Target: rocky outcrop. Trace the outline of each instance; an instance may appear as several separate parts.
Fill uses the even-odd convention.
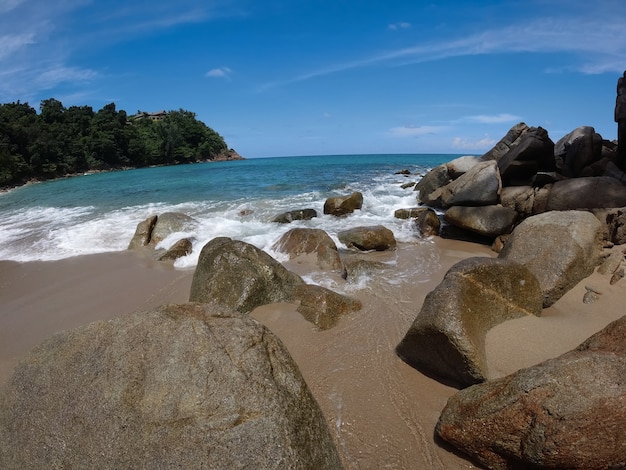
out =
[[[474,166],[466,173],[435,192],[440,191],[440,198],[442,208],[447,208],[454,205],[477,206],[496,204],[498,202],[500,193],[502,186],[497,164],[493,161],[480,163]]]
[[[592,175],[585,174],[588,167],[602,158],[602,138],[600,134],[596,133],[594,128],[589,126],[581,126],[564,136],[556,143],[554,151],[555,157],[559,164],[561,174],[569,177],[588,176]]]
[[[216,303],[242,313],[248,313],[259,306],[293,299],[293,288],[305,283],[299,276],[289,271],[268,254],[250,244],[225,237],[219,237],[208,242],[202,249],[192,281],[189,301],[194,302]]]
[[[420,181],[418,181],[414,188],[415,191],[419,191],[418,196],[418,202],[435,207],[440,207],[440,189],[452,181],[452,178],[445,163],[434,168],[424,175]]]
[[[128,249],[135,249],[144,246],[149,246],[154,247],[170,235],[177,232],[184,232],[193,228],[197,221],[191,217],[182,213],[169,212],[158,215],[152,216],[138,224],[136,231],[129,245]]]
[[[297,311],[306,319],[322,330],[326,330],[335,326],[342,315],[360,310],[363,307],[360,301],[337,293],[321,286],[313,285],[300,285],[295,288],[294,294],[294,298],[300,301]]]
[[[538,282],[531,272],[519,263],[493,258],[474,257],[459,262],[448,271],[443,280],[426,298],[421,310],[406,334],[396,348],[398,356],[415,368],[444,382],[462,387],[485,381],[488,377],[485,352],[485,335],[490,328],[506,320],[526,315],[540,315],[542,307],[542,297]]]
[[[124,315],[109,321],[95,323],[59,334],[37,346],[18,367],[0,397],[0,469],[65,468],[327,468],[338,469],[342,467],[324,418],[298,368],[281,342],[269,330],[253,319],[205,304],[166,305],[153,310]]]
[[[626,440],[623,435],[626,424],[626,380],[626,317],[622,317],[586,341],[573,351],[530,368],[523,369],[509,376],[465,389],[450,398],[437,423],[436,432],[439,436],[490,469],[539,468],[582,470],[626,468]]]
[[[610,177],[579,177],[560,181],[552,185],[547,201],[545,211],[582,210],[601,208],[616,208],[626,206],[626,186],[615,179]]]
[[[510,208],[494,205],[489,206],[472,207],[462,206],[454,206],[450,208],[445,212],[444,217],[445,221],[456,226],[456,227],[476,233],[482,236],[494,238],[500,235],[506,234],[510,232],[517,218],[517,212]]]
[[[339,232],[337,235],[339,240],[349,248],[354,248],[363,251],[379,251],[392,250],[396,248],[396,241],[392,231],[381,225],[374,226],[358,227]]]
[[[515,210],[520,218],[524,218],[541,213],[546,211],[547,202],[550,192],[551,184],[547,187],[517,186],[507,187],[503,188],[501,195],[501,205]]]
[[[311,255],[315,256],[317,266],[323,270],[339,271],[343,272],[343,264],[338,252],[337,246],[330,236],[323,230],[319,229],[301,228],[296,228],[288,231],[274,244],[273,249],[279,252],[287,253],[292,260],[302,256]]]
[[[295,210],[286,212],[278,215],[272,219],[272,222],[281,223],[290,223],[297,220],[309,220],[318,216],[317,211],[314,209],[308,208],[310,209]]]
[[[605,231],[608,241],[617,245],[620,245],[626,243],[626,207],[620,207],[622,208],[608,209],[602,209],[593,211],[596,216],[606,228]]]
[[[544,307],[550,306],[575,285],[592,273],[599,262],[602,236],[602,225],[592,213],[580,211],[553,211],[527,218],[516,227],[498,257],[523,264],[535,275],[541,287]]]
[[[354,192],[348,196],[340,196],[328,198],[325,202],[323,209],[323,213],[338,216],[344,216],[362,208],[363,202],[363,195],[359,192]]]

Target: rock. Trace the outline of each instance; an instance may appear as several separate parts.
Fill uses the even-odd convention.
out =
[[[520,181],[528,181],[539,171],[548,172],[555,171],[554,144],[548,135],[547,131],[540,127],[530,127],[521,133],[514,143],[511,145],[510,150],[496,160],[504,186]]]
[[[0,469],[70,468],[342,468],[324,418],[295,363],[280,340],[257,321],[233,312],[222,312],[207,304],[165,305],[153,310],[129,314],[61,333],[37,346],[16,369],[0,398]]]
[[[346,264],[346,280],[350,283],[358,283],[363,277],[367,277],[388,267],[384,263],[371,260],[357,259],[351,261]]]
[[[415,228],[421,236],[425,237],[436,236],[440,234],[441,222],[438,216],[434,210],[429,209],[420,213],[415,220],[414,225]]]
[[[581,470],[626,468],[626,440],[623,435],[626,424],[626,407],[624,403],[626,395],[626,340],[626,317],[622,317],[586,341],[574,350],[535,366],[521,370],[506,377],[470,387],[457,393],[449,399],[436,426],[437,435],[488,468],[498,470],[520,468],[540,468]]]
[[[599,274],[606,275],[611,275],[617,270],[624,259],[624,254],[620,251],[614,251],[607,256],[597,270]]]
[[[441,203],[442,207],[447,208],[456,205],[478,206],[485,205],[489,205],[498,203],[500,193],[502,185],[498,169],[496,162],[488,161],[476,165],[469,171],[445,186],[441,190]]]
[[[567,176],[582,176],[584,169],[602,158],[602,137],[596,133],[594,128],[589,126],[581,126],[561,138],[555,146],[554,153],[557,161],[563,161],[562,166],[561,173]]]
[[[621,208],[595,210],[593,211],[597,218],[603,223],[606,228],[607,238],[612,243],[619,245],[626,243],[626,207],[619,207]]]
[[[354,192],[348,196],[342,197],[332,197],[327,199],[324,204],[323,213],[337,216],[341,216],[349,214],[362,207],[363,203],[363,197],[361,192]]]
[[[407,169],[403,169],[396,172],[394,173],[398,175],[403,175],[407,176],[411,174],[410,170]]]
[[[289,271],[265,252],[247,243],[224,237],[218,237],[208,242],[201,251],[196,269],[193,276],[190,295],[190,302],[216,303],[242,313],[248,313],[258,306],[279,302],[293,300],[293,287],[305,283],[300,277]]]
[[[624,276],[625,272],[624,268],[620,268],[614,272],[610,280],[610,285],[613,285],[620,281]]]
[[[146,246],[150,243],[151,239],[151,235],[155,225],[157,221],[157,217],[158,216],[154,215],[141,222],[137,225],[135,233],[129,244],[128,248],[129,250],[136,249],[141,247]]]
[[[495,238],[494,242],[492,244],[491,249],[496,253],[500,253],[504,247],[510,235],[511,234],[505,234],[499,236]]]
[[[504,157],[508,153],[518,140],[522,134],[530,129],[525,123],[521,122],[512,127],[502,139],[490,150],[481,157],[481,160],[486,161],[493,160],[497,161]]]
[[[422,213],[429,210],[428,208],[424,207],[415,207],[411,208],[404,208],[398,209],[394,211],[394,217],[400,219],[405,219],[416,218]]]
[[[402,190],[403,189],[407,189],[412,188],[415,186],[416,182],[412,181],[414,182],[408,182],[401,185]]]
[[[436,191],[450,183],[452,179],[445,164],[436,167],[431,170],[415,185],[414,190],[419,191],[418,198],[418,202],[431,206],[440,207],[440,191]]]
[[[587,304],[592,303],[599,299],[599,296],[602,294],[598,290],[589,286],[585,286],[586,291],[583,297],[583,303]]]
[[[186,256],[191,253],[193,248],[192,241],[188,238],[184,238],[177,242],[171,247],[162,255],[157,259],[160,261],[176,260],[177,259]]]
[[[337,235],[339,240],[349,248],[355,248],[362,251],[369,251],[373,250],[378,251],[392,250],[396,248],[396,241],[392,231],[381,225],[374,226],[358,227],[339,232]]]
[[[454,179],[458,178],[463,174],[468,172],[472,168],[481,161],[479,157],[473,156],[462,156],[451,161],[446,164],[447,169],[450,176]]]
[[[309,220],[313,218],[317,217],[317,213],[315,209],[308,209],[296,210],[283,213],[278,215],[272,219],[272,222],[281,223],[290,223],[297,220]]]
[[[421,310],[404,337],[396,348],[397,355],[411,366],[446,383],[462,387],[484,381],[488,378],[485,348],[485,335],[490,328],[506,320],[526,315],[540,315],[542,308],[541,290],[537,281],[530,271],[520,264],[495,258],[473,257],[459,262],[448,271],[440,284],[427,295]]]
[[[510,208],[492,205],[492,206],[471,207],[463,206],[454,206],[448,209],[444,215],[444,220],[460,228],[471,231],[480,235],[494,238],[500,235],[510,233],[511,230],[517,218],[517,212]]]
[[[322,330],[324,330],[334,327],[338,322],[341,316],[361,309],[362,305],[360,301],[334,292],[321,286],[313,285],[298,285],[294,291],[294,298],[301,301],[297,311],[307,320],[314,324]]]
[[[530,217],[521,222],[514,230],[507,243],[499,255],[500,258],[508,259],[524,265],[537,277],[543,293],[543,307],[549,307],[581,280],[592,274],[600,259],[602,232],[602,226],[596,217],[589,212],[577,211],[553,211]]]
[[[170,235],[177,232],[184,232],[190,230],[196,223],[195,219],[185,214],[172,212],[164,213],[157,217],[157,220],[151,233],[150,242],[150,246],[155,246]]]
[[[546,211],[559,211],[589,209],[600,208],[617,208],[626,206],[626,187],[618,181],[610,177],[580,177],[559,181],[553,184],[550,192],[546,207]]]
[[[340,271],[343,272],[343,264],[339,255],[336,244],[326,232],[320,229],[300,228],[295,228],[287,232],[274,244],[273,249],[277,251],[289,254],[290,259],[292,259],[311,254],[315,255],[317,266],[324,270]]]
[[[525,218],[534,215],[545,212],[551,186],[539,188],[528,186],[514,186],[503,188],[500,196],[501,205],[515,210],[521,218]]]

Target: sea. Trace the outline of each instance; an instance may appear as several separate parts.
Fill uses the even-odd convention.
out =
[[[374,155],[339,155],[255,158],[238,161],[212,162],[88,174],[27,185],[0,194],[0,259],[20,262],[57,260],[76,256],[126,250],[138,224],[150,216],[170,212],[186,213],[197,222],[186,231],[173,234],[160,243],[159,248],[168,248],[183,237],[193,239],[193,252],[175,262],[177,268],[186,269],[196,265],[202,247],[214,237],[224,236],[250,243],[280,259],[281,254],[273,251],[273,245],[285,232],[294,227],[322,228],[341,246],[336,234],[351,227],[381,224],[391,229],[399,242],[416,242],[418,237],[408,221],[394,218],[395,209],[417,206],[416,191],[401,188],[402,183],[417,181],[431,168],[460,156],[447,154],[378,154]],[[323,214],[324,201],[329,197],[347,195],[355,191],[363,192],[364,202],[362,209],[349,216],[340,218]],[[273,218],[283,212],[313,207],[319,215],[314,219],[283,224],[272,222]],[[407,176],[397,173],[405,169],[412,173]]]

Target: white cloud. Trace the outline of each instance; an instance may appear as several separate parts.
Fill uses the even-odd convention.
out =
[[[52,88],[57,85],[64,82],[75,82],[91,80],[98,77],[98,73],[92,70],[75,67],[69,67],[59,65],[45,71],[38,76],[36,80],[37,84],[42,88],[47,89]]]
[[[409,29],[411,27],[411,23],[407,22],[396,22],[398,23],[393,23],[388,25],[388,28],[392,30],[407,29]]]
[[[401,126],[389,129],[388,134],[392,137],[398,138],[417,137],[425,135],[437,134],[446,128],[442,126]]]
[[[456,137],[453,139],[452,146],[454,148],[468,150],[487,150],[495,145],[496,141],[490,137],[486,134],[484,138],[477,140],[470,140],[466,138]]]
[[[481,115],[467,116],[462,120],[473,122],[485,124],[494,124],[512,122],[519,122],[522,118],[518,116],[510,114],[504,113],[494,115]]]
[[[220,68],[215,68],[209,71],[205,74],[206,77],[217,78],[229,78],[232,71],[229,67],[218,67]]]
[[[10,56],[25,47],[35,42],[34,37],[34,33],[25,33],[21,34],[9,35],[0,36],[0,60]]]

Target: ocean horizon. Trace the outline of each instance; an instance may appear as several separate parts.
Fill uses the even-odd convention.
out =
[[[193,252],[175,262],[177,268],[195,267],[201,248],[212,238],[223,236],[248,242],[278,257],[271,247],[284,232],[295,227],[323,228],[340,245],[336,235],[339,231],[357,226],[382,224],[391,229],[399,241],[415,241],[416,235],[408,222],[393,218],[395,209],[417,206],[416,193],[411,189],[402,189],[401,184],[418,180],[430,169],[460,156],[456,154],[359,154],[355,155],[328,155],[265,157],[235,161],[199,163],[87,174],[22,186],[0,195],[0,259],[20,262],[56,260],[83,255],[126,250],[138,223],[153,215],[169,212],[181,212],[193,217],[197,223],[191,231],[172,234],[160,244],[159,248],[168,248],[182,238],[192,238]],[[324,215],[322,208],[327,197],[351,194],[355,190],[364,194],[363,209],[350,216],[341,218]],[[270,222],[279,213],[312,207],[318,214],[317,218],[285,224]],[[395,174],[404,168],[411,172],[408,176]]]

